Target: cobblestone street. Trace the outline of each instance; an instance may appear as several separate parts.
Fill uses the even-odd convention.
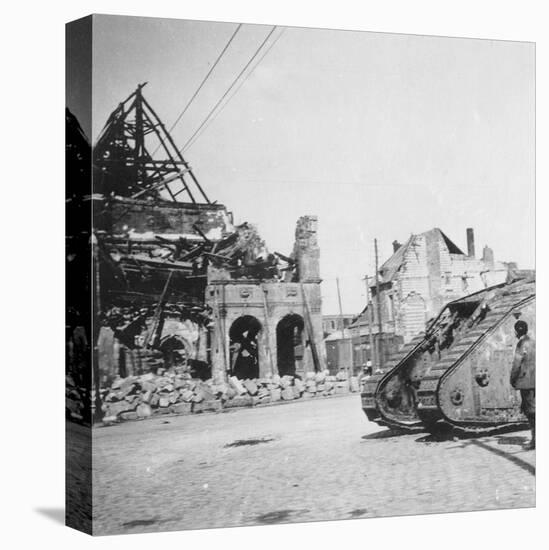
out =
[[[437,441],[423,433],[399,435],[368,421],[361,410],[360,395],[302,401],[278,406],[238,410],[225,413],[167,417],[94,429],[93,467],[95,534],[107,534],[329,520],[380,516],[535,506],[535,453],[522,448],[530,433],[523,431],[470,439]]]

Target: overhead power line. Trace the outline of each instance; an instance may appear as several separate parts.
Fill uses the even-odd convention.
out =
[[[210,111],[202,123],[187,141],[180,150],[182,153],[185,149],[204,126],[217,108],[234,87],[240,78],[248,68],[257,56],[265,44],[277,28],[275,25],[271,30],[252,56],[222,96]]]
[[[224,47],[220,53],[212,66],[182,111],[174,122],[169,129],[168,132],[172,133],[172,131],[179,122],[190,106],[218,64],[234,39],[242,26],[242,24],[238,24],[237,28],[235,30]],[[159,144],[153,153],[153,156],[159,148],[160,148],[161,144]]]
[[[270,51],[278,41],[284,33],[286,29],[282,29],[282,30],[279,34],[259,59],[258,61],[241,82],[237,87],[233,93],[215,114],[211,118],[208,123],[204,125],[203,129],[194,137],[194,139],[185,146],[183,151],[187,150],[191,147],[210,125],[221,113],[238,92],[243,85],[248,79]]]

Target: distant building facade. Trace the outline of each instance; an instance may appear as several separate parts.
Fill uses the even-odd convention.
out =
[[[345,314],[341,315],[322,315],[322,323],[324,336],[326,337],[334,333],[342,328],[342,323],[344,329],[347,329],[352,322],[356,319],[357,315],[355,314]]]
[[[495,261],[493,251],[486,246],[480,259],[475,257],[473,229],[467,229],[468,254],[460,250],[438,227],[422,233],[413,235],[401,246],[396,240],[393,244],[394,254],[379,268],[379,302],[375,282],[370,283],[371,307],[367,306],[358,318],[350,327],[355,348],[364,349],[369,346],[370,332],[375,343],[380,340],[382,361],[424,329],[427,322],[434,317],[445,304],[461,297],[506,281],[510,269],[515,268],[515,264]],[[374,354],[364,354],[368,360]]]

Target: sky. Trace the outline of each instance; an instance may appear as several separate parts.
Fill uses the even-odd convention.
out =
[[[305,214],[318,215],[324,314],[338,313],[336,278],[339,277],[344,313],[359,313],[365,302],[364,276],[374,274],[374,239],[378,239],[380,264],[392,254],[392,240],[404,241],[411,235],[439,226],[462,250],[466,250],[466,227],[474,227],[477,256],[487,244],[493,249],[497,260],[517,262],[522,269],[535,267],[535,146],[535,49],[531,43],[277,27],[265,47],[274,46],[184,155],[210,199],[225,204],[238,222],[247,221],[257,226],[269,249],[289,254],[293,245],[296,219]],[[94,143],[110,112],[142,82],[148,81],[143,93],[168,128],[173,124],[235,30],[237,24],[113,16],[94,16],[92,126],[84,128]],[[215,70],[172,133],[176,143],[183,146],[273,28],[265,25],[243,25]],[[68,104],[78,117],[82,104],[69,94]]]

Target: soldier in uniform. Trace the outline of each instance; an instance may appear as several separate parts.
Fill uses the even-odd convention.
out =
[[[526,416],[530,425],[532,433],[532,437],[531,441],[527,447],[529,449],[535,449],[535,340],[528,335],[528,324],[524,321],[520,320],[515,323],[514,328],[518,341],[516,346],[514,359],[510,377],[510,382],[513,388],[520,390],[522,405],[522,410]]]

